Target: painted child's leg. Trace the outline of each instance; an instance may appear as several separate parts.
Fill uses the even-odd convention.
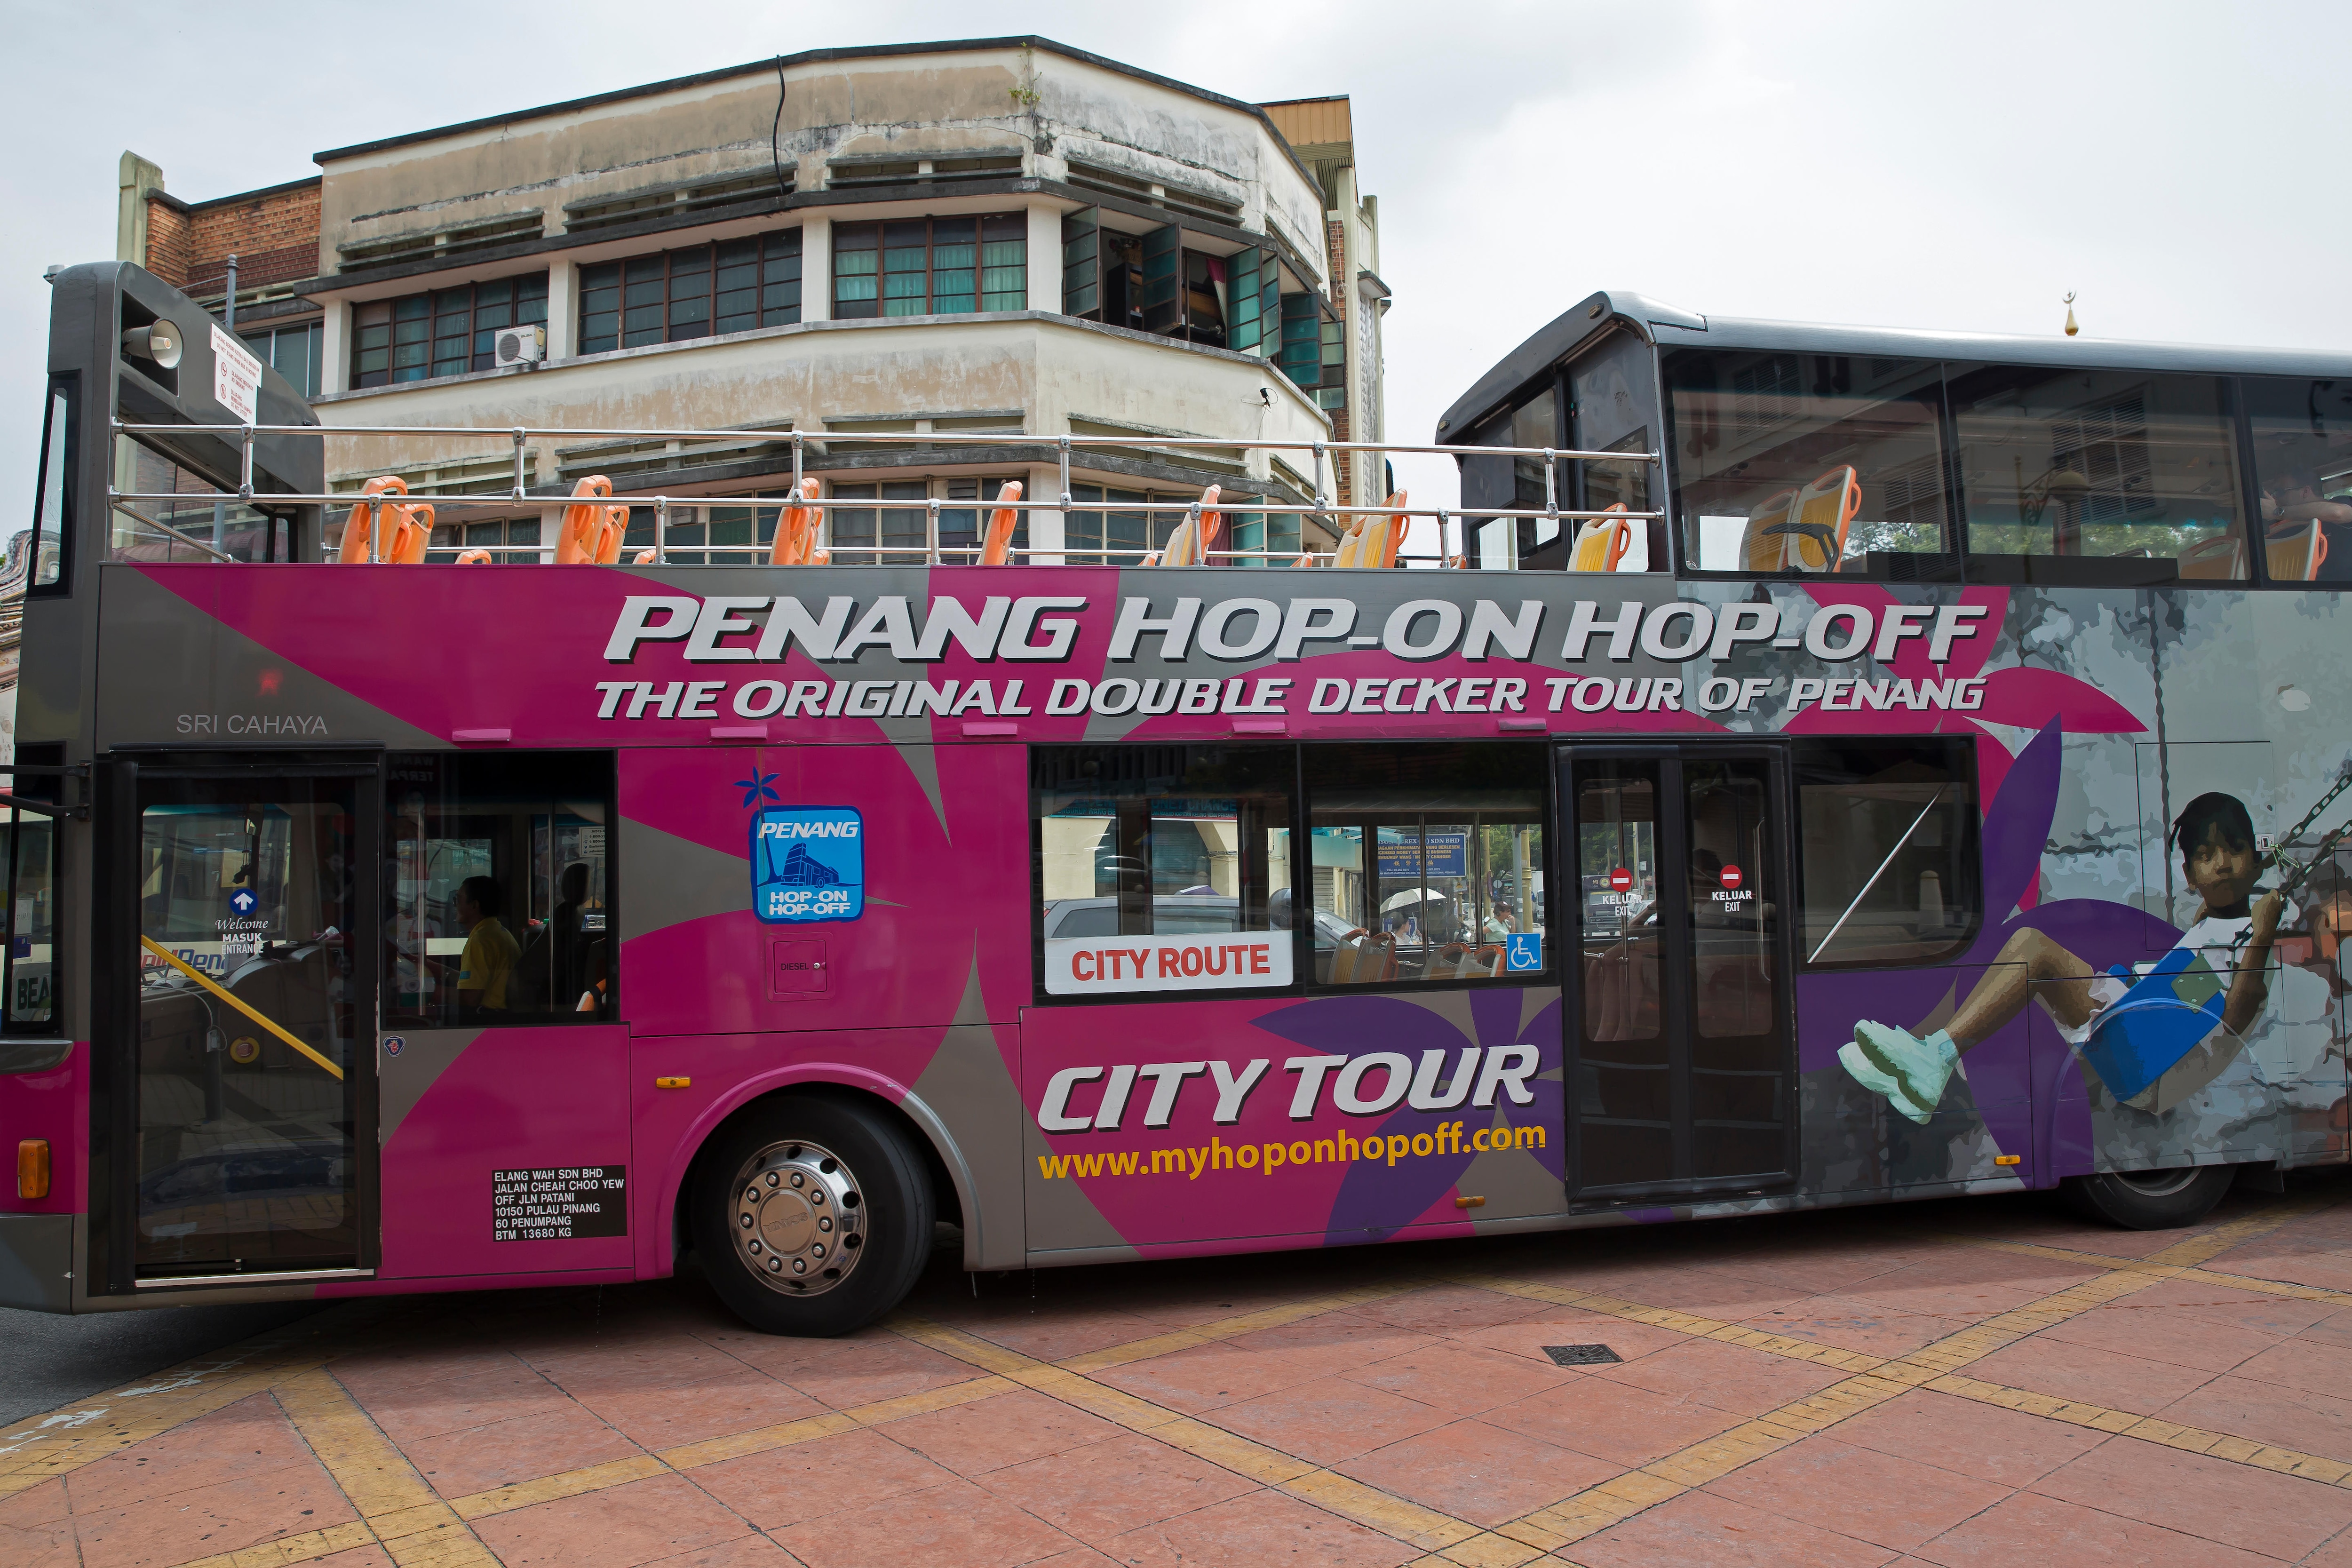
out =
[[[1857,1023],[1853,1044],[1841,1048],[1841,1060],[1857,1080],[1886,1096],[1898,1111],[1924,1125],[1940,1100],[1960,1055],[2016,1016],[2039,984],[2045,1004],[2068,1027],[2078,1027],[2090,1017],[2090,966],[2037,931],[2026,930],[2012,936],[1947,1026],[1922,1037],[1904,1029],[1871,1021]]]

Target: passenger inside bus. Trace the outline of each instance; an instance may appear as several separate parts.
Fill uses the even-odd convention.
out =
[[[2352,581],[2352,381],[2309,381],[2249,377],[2242,385],[2252,433],[2267,570],[2273,582]]]
[[[457,889],[452,904],[457,920],[467,934],[455,981],[461,1016],[472,1011],[505,1012],[509,1005],[509,984],[521,956],[520,944],[499,920],[504,904],[501,889],[494,878],[478,876],[466,879]]]

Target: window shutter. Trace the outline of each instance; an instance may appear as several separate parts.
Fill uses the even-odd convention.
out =
[[[1088,207],[1066,215],[1062,225],[1064,275],[1063,312],[1077,319],[1102,320],[1099,208]]]
[[[1278,361],[1281,369],[1300,387],[1313,389],[1320,385],[1321,373],[1320,322],[1316,296],[1307,290],[1280,295],[1281,336]]]
[[[1165,335],[1181,334],[1185,324],[1181,286],[1181,247],[1180,228],[1172,224],[1145,235],[1142,246],[1142,330]]]

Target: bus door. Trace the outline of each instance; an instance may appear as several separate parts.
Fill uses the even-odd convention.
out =
[[[146,757],[110,765],[108,810],[116,914],[110,924],[115,991],[110,1026],[111,1184],[105,1277],[113,1290],[364,1270],[373,1266],[374,1108],[373,1044],[381,782],[374,762],[182,764]]]
[[[1572,1203],[1597,1205],[1681,1196],[1735,1196],[1781,1188],[1793,1179],[1797,1110],[1790,978],[1785,931],[1789,881],[1783,763],[1774,748],[1695,743],[1656,746],[1562,746],[1558,759],[1567,829],[1562,862],[1573,872],[1565,914],[1576,942],[1568,1035],[1568,1181]]]

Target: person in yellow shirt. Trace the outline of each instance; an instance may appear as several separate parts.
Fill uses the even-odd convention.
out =
[[[493,878],[479,876],[465,879],[455,893],[452,909],[467,933],[456,985],[461,1014],[475,1011],[505,1011],[508,1007],[509,983],[521,954],[519,942],[498,920],[503,906],[502,889]]]

